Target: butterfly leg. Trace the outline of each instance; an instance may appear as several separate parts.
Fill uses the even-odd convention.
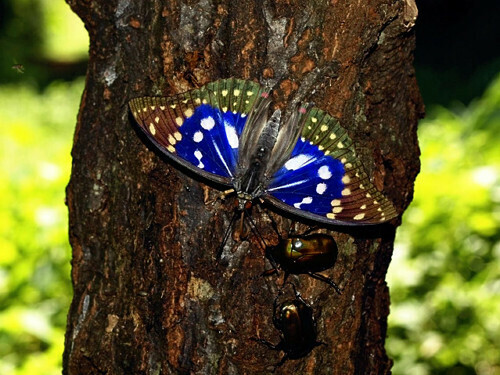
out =
[[[215,203],[217,200],[221,200],[224,201],[227,196],[235,192],[235,190],[233,189],[230,189],[226,190],[217,195],[215,199],[208,200],[206,203],[207,205],[211,205]]]
[[[250,213],[246,208],[244,211],[246,214],[245,218],[247,219],[251,229],[256,236],[260,241],[265,249],[269,247],[263,236],[259,230],[257,224],[253,219]]]
[[[328,284],[335,289],[338,294],[341,295],[342,293],[340,289],[336,283],[330,278],[320,274],[311,272],[308,272],[308,275],[316,279],[324,282]]]
[[[245,230],[244,220],[245,218],[245,212],[243,211],[241,211],[241,215],[239,220],[239,224],[237,227],[237,229],[234,234],[234,237],[236,241],[241,241],[241,240],[246,238],[248,233]]]
[[[271,225],[276,233],[278,237],[278,242],[282,240],[283,238],[280,233],[278,229],[277,223],[276,222],[272,216],[268,213],[266,212],[267,215],[271,222]]]
[[[223,239],[219,246],[217,250],[216,257],[217,260],[220,260],[221,258],[224,247],[228,239],[234,224],[235,220],[236,220],[238,215],[238,211],[235,211],[233,215],[227,228],[224,234]]]

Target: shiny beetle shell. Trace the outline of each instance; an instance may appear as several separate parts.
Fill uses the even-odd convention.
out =
[[[278,311],[275,311],[274,322],[275,326],[282,333],[282,340],[279,345],[281,350],[285,351],[287,358],[294,359],[300,358],[308,354],[318,344],[316,340],[317,336],[316,324],[313,315],[313,309],[299,296],[291,301],[287,301],[280,305]]]
[[[285,282],[289,274],[307,274],[314,278],[325,282],[332,286],[341,295],[339,287],[329,278],[317,273],[335,266],[338,254],[338,249],[335,240],[331,236],[320,233],[314,233],[314,234],[295,236],[285,239],[281,239],[277,245],[266,248],[266,256],[274,268],[263,273],[269,275],[277,271],[278,266],[284,270],[285,274]]]
[[[267,255],[272,258],[287,272],[294,274],[298,274],[312,272],[319,272],[333,267],[337,259],[338,251],[337,245],[332,237],[328,235],[320,233],[317,233],[305,236],[297,236],[286,239],[282,239],[276,246],[268,248]]]

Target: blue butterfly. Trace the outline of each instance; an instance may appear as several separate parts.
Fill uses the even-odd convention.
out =
[[[398,215],[393,205],[370,181],[356,154],[352,140],[336,119],[316,107],[298,106],[285,122],[281,123],[281,112],[278,108],[269,117],[271,102],[268,91],[255,82],[232,78],[212,82],[200,88],[170,97],[142,97],[131,100],[129,104],[137,123],[157,149],[183,166],[208,179],[229,187],[236,192],[241,211],[258,198],[262,198],[280,209],[302,217],[327,224],[343,225],[378,224],[392,219]]]

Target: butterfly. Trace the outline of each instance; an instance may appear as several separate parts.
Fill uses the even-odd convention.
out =
[[[167,157],[204,178],[225,186],[236,193],[240,211],[260,198],[286,212],[321,223],[340,225],[362,225],[383,223],[398,216],[394,206],[371,182],[361,163],[357,158],[353,142],[338,120],[319,108],[302,105],[296,106],[286,120],[282,122],[281,110],[271,110],[270,90],[252,81],[232,78],[211,82],[197,89],[169,97],[141,97],[132,99],[129,103],[132,113],[140,128],[156,148]]]

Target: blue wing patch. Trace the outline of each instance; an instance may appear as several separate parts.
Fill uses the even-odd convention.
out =
[[[219,108],[214,108],[207,104],[203,104],[196,108],[192,116],[186,119],[179,130],[181,140],[175,143],[175,153],[180,157],[188,161],[195,166],[207,172],[226,177],[231,178],[234,174],[236,166],[239,143],[239,137],[244,126],[246,119],[239,114],[234,114],[231,112],[222,112]]]
[[[232,178],[235,172],[241,134],[250,113],[261,96],[263,89],[256,82],[233,79],[228,79],[210,83],[200,88],[170,97],[141,97],[132,99],[129,103],[133,115],[139,125],[141,130],[161,153],[181,165],[206,178],[230,187]]]
[[[344,186],[342,179],[345,173],[343,164],[338,160],[324,154],[318,147],[303,139],[299,139],[292,153],[290,158],[284,165],[273,177],[267,191],[270,195],[299,210],[305,210],[315,214],[324,216],[331,211],[331,200],[342,198],[342,193]]]

